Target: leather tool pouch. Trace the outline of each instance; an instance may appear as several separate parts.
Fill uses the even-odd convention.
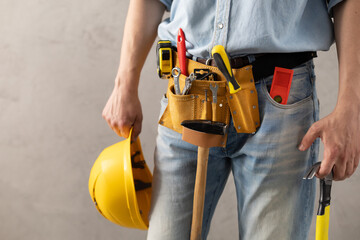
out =
[[[238,133],[254,133],[259,126],[260,128],[260,122],[258,101],[258,97],[256,89],[252,72],[252,67],[251,65],[238,69],[234,69],[233,72],[242,89],[234,94],[230,94],[227,90],[227,98],[231,113],[233,118],[234,126]]]
[[[181,133],[182,129],[181,122],[185,120],[203,119],[206,120],[214,120],[228,124],[229,122],[229,108],[226,97],[226,82],[222,81],[213,81],[195,80],[192,85],[189,95],[174,95],[174,88],[173,79],[170,78],[166,96],[168,97],[168,105],[160,119],[159,123],[164,126]],[[213,84],[215,83],[219,85],[217,100],[217,104],[212,104],[212,93],[209,86],[211,82]],[[180,74],[180,89],[183,89],[185,85],[185,80],[186,76]],[[205,99],[205,89],[207,92],[207,99]]]
[[[235,77],[241,86],[241,90],[234,94],[230,94],[226,80],[217,68],[209,66],[189,60],[188,65],[188,72],[192,72],[193,68],[206,68],[218,74],[219,81],[215,81],[197,80],[193,81],[190,91],[188,95],[174,95],[174,89],[173,78],[170,78],[167,91],[168,105],[165,110],[159,121],[160,124],[181,134],[182,130],[181,122],[184,120],[204,119],[222,122],[228,125],[230,120],[230,112],[232,116],[235,128],[238,133],[252,133],[256,131],[256,128],[260,126],[257,91],[256,90],[251,66],[246,66],[242,68],[233,70]],[[217,103],[213,104],[212,93],[210,89],[210,84],[218,84],[217,99]],[[179,81],[181,90],[184,89],[186,76],[180,75]],[[207,93],[207,98],[205,101],[205,90]]]

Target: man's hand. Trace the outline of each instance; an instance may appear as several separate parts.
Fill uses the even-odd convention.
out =
[[[131,127],[133,127],[132,140],[135,140],[140,133],[143,116],[142,115],[141,105],[138,96],[138,88],[141,70],[143,66],[149,51],[157,35],[157,28],[162,18],[165,8],[164,4],[157,0],[135,0],[130,2],[124,30],[119,67],[117,76],[115,80],[115,87],[106,105],[103,110],[102,116],[107,122],[110,127],[120,136],[127,138],[129,135]]]
[[[339,3],[333,8],[334,20],[334,27],[339,66],[339,88],[337,105],[334,111],[328,116],[313,124],[304,137],[300,145],[299,149],[304,150],[308,149],[316,138],[319,136],[324,144],[324,157],[317,175],[320,179],[324,177],[334,168],[334,180],[343,180],[353,174],[359,164],[360,152],[359,135],[360,137],[360,73],[359,69],[360,63],[360,49],[358,41],[360,34],[359,21],[360,23],[360,1],[356,0],[347,0]]]
[[[137,92],[130,92],[128,88],[123,87],[115,85],[114,89],[105,106],[103,110],[102,117],[106,120],[108,124],[119,136],[127,138],[129,135],[131,127],[133,128],[132,140],[136,140],[141,131],[141,126],[143,117],[142,114],[141,104],[139,100]]]
[[[298,149],[303,151],[309,148],[318,136],[319,136],[324,144],[324,157],[317,175],[318,178],[323,178],[330,173],[334,167],[334,180],[343,180],[351,176],[355,171],[359,163],[360,155],[360,146],[359,142],[360,130],[360,113],[358,109],[354,108],[346,107],[338,105],[331,114],[315,123],[312,125],[304,137]]]

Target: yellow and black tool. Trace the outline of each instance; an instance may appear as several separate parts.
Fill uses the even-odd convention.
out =
[[[236,80],[232,72],[232,70],[229,58],[226,52],[224,47],[221,45],[216,45],[212,50],[212,56],[214,59],[219,69],[225,77],[228,83],[230,89],[230,93],[232,94],[237,92],[242,89],[241,88],[239,84]]]
[[[332,172],[325,177],[326,178],[320,179],[320,194],[319,205],[317,214],[316,227],[316,240],[328,240],[329,223],[330,211],[331,189],[333,177],[333,172],[331,171]],[[321,162],[317,162],[310,168],[304,177],[304,179],[311,179],[314,177],[318,170],[321,164]]]
[[[167,40],[159,40],[157,44],[156,52],[157,58],[157,72],[160,78],[167,78],[167,76],[170,76],[173,67],[172,56],[171,42]]]

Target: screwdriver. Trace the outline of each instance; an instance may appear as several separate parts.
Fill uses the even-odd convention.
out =
[[[213,47],[212,52],[212,56],[214,59],[219,69],[225,77],[228,83],[230,89],[230,93],[232,94],[237,92],[242,89],[241,88],[239,84],[236,80],[232,72],[232,71],[228,55],[227,54],[224,47],[221,45],[217,45]]]

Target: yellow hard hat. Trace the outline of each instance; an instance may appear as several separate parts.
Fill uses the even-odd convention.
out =
[[[124,227],[135,228],[144,230],[148,229],[148,216],[150,209],[152,176],[144,159],[139,138],[135,141],[131,142],[132,129],[130,135],[127,139],[110,146],[103,150],[95,162],[90,172],[89,185],[89,191],[92,199],[97,209],[104,217],[112,222]]]

